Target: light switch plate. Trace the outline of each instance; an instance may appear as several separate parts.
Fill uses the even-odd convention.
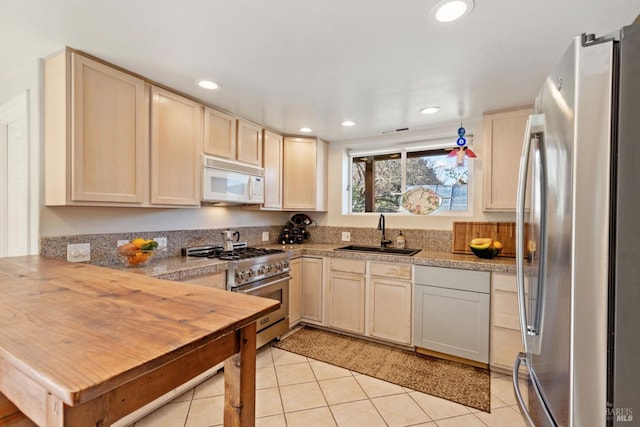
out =
[[[262,239],[263,243],[265,241],[269,241],[269,233],[268,231],[264,231],[263,233],[262,231]]]
[[[350,241],[350,232],[342,232],[342,241]]]
[[[80,244],[67,244],[67,261],[72,262],[81,262],[90,261],[90,243],[84,243]]]

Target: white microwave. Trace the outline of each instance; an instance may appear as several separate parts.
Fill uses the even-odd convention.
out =
[[[259,167],[203,155],[203,169],[202,202],[222,205],[245,204],[264,204],[264,169]]]

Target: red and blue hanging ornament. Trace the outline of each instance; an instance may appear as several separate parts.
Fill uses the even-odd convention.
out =
[[[459,137],[456,142],[457,146],[452,149],[452,151],[447,156],[452,157],[457,156],[456,163],[457,166],[462,166],[464,163],[464,157],[465,155],[470,158],[477,158],[476,154],[468,147],[466,145],[468,140],[463,136],[467,133],[464,127],[462,127],[462,122],[458,130],[458,135]]]

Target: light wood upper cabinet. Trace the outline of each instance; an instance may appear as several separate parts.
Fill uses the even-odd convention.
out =
[[[484,211],[516,211],[516,196],[519,165],[527,119],[533,112],[531,106],[513,109],[484,113],[484,153],[483,157],[484,183]]]
[[[267,130],[264,130],[263,139],[263,165],[265,174],[264,176],[265,184],[263,209],[282,209],[283,204],[282,200],[283,180],[282,176],[283,166],[283,136]]]
[[[76,205],[129,206],[141,205],[148,199],[149,149],[148,129],[149,121],[149,104],[148,85],[141,79],[70,51],[65,51],[47,60],[45,66],[45,201],[46,205]]]
[[[203,106],[198,103],[166,90],[153,86],[152,92],[151,161],[151,203],[166,205],[200,206],[200,155],[202,147],[202,124]]]
[[[328,157],[328,142],[315,138],[285,137],[284,142],[283,189],[283,210],[327,211],[327,179]]]
[[[204,143],[203,147],[204,153],[235,160],[236,158],[236,117],[213,109],[205,106],[204,113]]]
[[[261,126],[238,118],[237,123],[237,160],[259,166],[262,166],[262,132],[263,130]]]

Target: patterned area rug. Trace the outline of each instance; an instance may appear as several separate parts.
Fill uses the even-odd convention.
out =
[[[408,388],[452,401],[490,413],[490,374],[488,370],[424,355],[368,341],[305,326],[272,346],[367,375]]]

